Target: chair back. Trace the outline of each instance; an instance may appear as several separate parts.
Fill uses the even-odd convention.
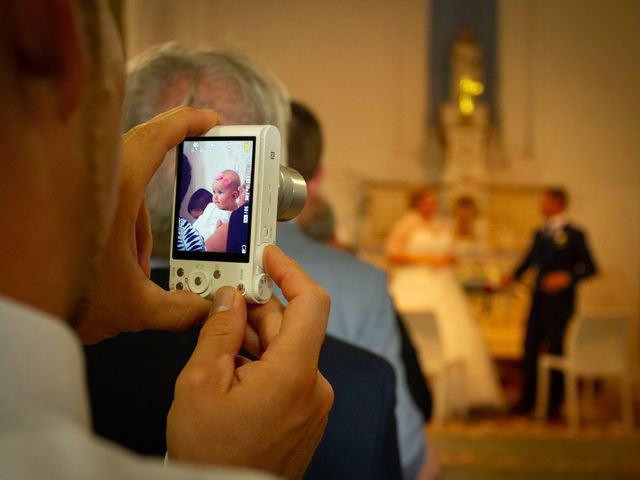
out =
[[[565,353],[571,369],[577,374],[592,375],[610,374],[623,371],[627,368],[629,361],[629,314],[618,310],[600,310],[577,314],[572,320],[568,330],[565,345]]]

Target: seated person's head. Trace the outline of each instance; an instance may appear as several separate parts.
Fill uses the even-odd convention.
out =
[[[212,193],[204,188],[200,188],[193,193],[189,201],[188,206],[188,211],[191,216],[195,219],[199,218],[202,214],[207,206],[212,202],[213,197]]]
[[[235,210],[238,206],[238,199],[240,195],[240,187],[241,183],[239,175],[235,171],[227,169],[221,172],[215,179],[213,183],[213,202],[220,210],[231,211]]]
[[[322,130],[319,121],[311,110],[300,102],[291,101],[291,119],[289,123],[287,148],[288,152],[288,165],[298,171],[303,177],[307,183],[309,200],[318,193],[320,186],[321,159],[323,147],[323,141]]]
[[[454,202],[453,213],[456,235],[462,238],[472,238],[475,236],[474,225],[479,213],[477,203],[471,196],[463,195]]]
[[[129,61],[125,103],[124,126],[126,130],[178,105],[188,105],[198,108],[211,108],[218,113],[221,124],[270,124],[279,127],[284,145],[287,140],[287,128],[290,112],[288,96],[280,81],[240,51],[228,49],[196,49],[173,42],[152,48]],[[174,178],[174,156],[170,154],[151,181],[146,191],[154,238],[153,257],[168,258],[171,241],[171,223],[172,197],[169,193],[172,189]],[[286,158],[286,152],[282,152],[282,158]]]
[[[322,195],[315,195],[309,199],[300,215],[296,218],[296,222],[299,228],[308,236],[322,243],[327,243],[331,244],[335,243],[335,217],[329,204]]]

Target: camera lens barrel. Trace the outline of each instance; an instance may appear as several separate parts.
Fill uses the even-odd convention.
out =
[[[279,182],[277,216],[278,221],[287,221],[296,217],[302,210],[305,204],[307,197],[307,188],[305,180],[299,172],[292,168],[280,165]]]

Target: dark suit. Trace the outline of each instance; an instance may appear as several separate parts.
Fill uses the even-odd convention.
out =
[[[530,411],[534,406],[537,375],[537,358],[541,348],[545,345],[550,354],[563,354],[563,344],[566,327],[574,311],[577,282],[596,273],[596,268],[586,242],[585,233],[567,223],[565,226],[554,231],[543,229],[536,231],[531,247],[520,266],[514,271],[514,278],[520,278],[525,271],[532,267],[538,268],[532,295],[531,311],[528,319],[524,346],[523,371],[523,389],[520,404],[523,410]],[[569,287],[556,293],[545,293],[542,288],[542,281],[547,274],[556,271],[567,272],[571,278]],[[557,409],[562,399],[562,376],[555,371],[551,381],[551,393],[550,404],[551,410]]]
[[[98,434],[141,454],[163,456],[166,449],[165,429],[167,415],[172,402],[175,380],[194,349],[198,337],[199,327],[182,333],[145,331],[131,334],[122,334],[98,344],[85,347],[88,381],[94,429]],[[393,369],[384,359],[327,335],[320,354],[319,369],[332,385],[335,393],[335,401],[324,436],[304,478],[401,478],[394,410],[395,402],[395,379]],[[168,285],[168,269],[152,270],[152,279],[162,286]]]
[[[246,245],[248,242],[249,224],[243,222],[244,209],[241,207],[233,211],[228,222],[228,232],[227,237],[226,252],[231,253],[241,253],[242,249],[242,245]]]

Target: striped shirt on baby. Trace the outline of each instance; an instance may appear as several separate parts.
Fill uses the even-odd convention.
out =
[[[204,239],[192,225],[188,221],[181,217],[179,219],[178,231],[177,246],[177,251],[205,251]]]

